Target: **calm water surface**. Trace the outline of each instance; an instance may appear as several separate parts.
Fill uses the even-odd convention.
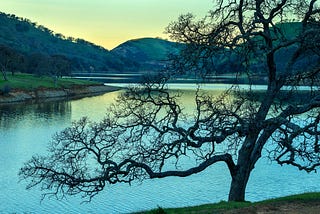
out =
[[[0,213],[127,213],[160,207],[172,207],[196,205],[227,200],[230,178],[227,169],[223,164],[215,165],[203,172],[186,178],[170,178],[145,181],[141,184],[136,182],[132,185],[123,184],[107,187],[102,193],[95,197],[91,203],[82,203],[81,197],[72,197],[59,201],[54,198],[46,199],[40,203],[41,192],[36,189],[26,191],[24,182],[19,182],[17,174],[21,166],[35,154],[45,154],[47,145],[54,133],[66,127],[70,126],[71,122],[87,115],[93,120],[98,120],[103,117],[108,106],[119,92],[112,92],[104,95],[72,101],[66,101],[50,103],[10,106],[0,106]],[[266,159],[262,159],[258,163],[251,176],[247,190],[247,200],[254,201],[291,194],[312,191],[320,191],[319,174],[300,172],[292,167],[282,167],[269,163]],[[184,98],[185,103],[191,101]]]

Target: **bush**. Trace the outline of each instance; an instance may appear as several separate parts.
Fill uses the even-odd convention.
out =
[[[12,88],[8,85],[4,85],[2,89],[0,91],[2,95],[8,95],[10,93],[11,89]]]
[[[151,213],[154,214],[166,214],[165,210],[162,208],[158,206],[158,209],[152,210]]]

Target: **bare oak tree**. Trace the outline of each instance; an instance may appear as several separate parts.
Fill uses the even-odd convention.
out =
[[[138,86],[130,88],[120,96],[102,121],[98,123],[89,122],[87,118],[82,119],[58,134],[53,138],[49,156],[34,156],[20,171],[20,178],[30,180],[28,188],[39,185],[48,193],[60,196],[82,194],[90,198],[104,189],[107,184],[173,176],[185,177],[202,171],[218,162],[225,162],[232,178],[229,195],[229,201],[245,201],[245,191],[250,174],[265,150],[268,157],[282,165],[289,164],[308,172],[315,171],[320,165],[320,138],[319,52],[320,40],[319,9],[316,0],[223,0],[216,0],[212,11],[199,21],[191,14],[183,15],[168,26],[167,31],[173,39],[186,45],[179,55],[173,56],[172,68],[179,74],[192,72],[201,73],[202,77],[218,71],[220,62],[232,62],[238,70],[233,72],[244,76],[253,84],[255,71],[265,76],[267,88],[263,91],[243,90],[237,83],[229,90],[217,96],[211,96],[199,89],[195,94],[194,111],[187,113],[179,103],[180,93],[171,93],[166,86],[167,76],[158,77]],[[294,29],[287,26],[295,19]]]

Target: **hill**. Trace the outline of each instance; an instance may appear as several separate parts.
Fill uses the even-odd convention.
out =
[[[176,52],[178,47],[176,43],[157,38],[146,38],[131,40],[122,44],[110,51],[85,40],[71,37],[66,37],[60,33],[56,33],[49,29],[43,26],[33,22],[27,19],[3,13],[0,12],[0,45],[10,48],[28,57],[31,57],[31,61],[38,60],[50,56],[62,56],[67,58],[71,62],[71,71],[84,72],[123,72],[136,72],[148,70],[153,70],[161,68],[166,64],[165,60],[168,53]]]
[[[152,70],[159,69],[165,66],[168,55],[174,53],[178,53],[179,48],[183,45],[172,42],[158,38],[143,38],[139,39],[130,40],[118,46],[110,52],[122,58],[129,58],[140,65],[140,70]]]
[[[0,12],[0,65],[2,66],[8,62],[1,62],[4,56],[10,54],[11,58],[15,58],[16,65],[7,66],[7,71],[20,68],[16,71],[57,76],[61,75],[65,75],[71,72],[80,73],[113,73],[155,71],[165,67],[167,63],[167,54],[176,53],[185,46],[184,45],[157,38],[144,38],[131,40],[127,41],[110,51],[102,47],[87,41],[70,37],[66,37],[61,34],[56,33],[45,27],[32,22],[27,19],[18,17]],[[216,74],[220,75],[231,74],[242,69],[238,62],[240,57],[233,53],[230,61],[222,56],[218,56],[208,61],[215,64],[207,66],[209,69],[214,68]],[[298,34],[301,28],[301,23],[294,22],[292,23],[283,23],[276,26],[283,29],[287,38],[293,38]],[[276,60],[278,66],[282,71],[285,66],[284,62],[291,56],[294,51],[295,47],[291,47],[284,51],[277,53]],[[264,76],[262,64],[254,59],[252,59],[252,73]],[[296,65],[302,67],[307,63],[303,60]]]
[[[127,59],[116,56],[112,53],[104,48],[87,41],[70,37],[67,38],[61,34],[52,31],[41,25],[34,23],[27,19],[18,17],[14,15],[9,15],[4,13],[0,13],[0,44],[11,48],[25,55],[29,56],[33,54],[38,54],[51,56],[56,55],[61,55],[67,57],[71,62],[72,70],[79,70],[86,71],[90,70],[117,71],[125,69],[128,70],[136,70],[137,66],[134,62],[127,58]]]

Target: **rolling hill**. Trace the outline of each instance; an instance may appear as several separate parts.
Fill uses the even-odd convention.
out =
[[[140,66],[140,70],[156,70],[161,68],[165,66],[167,58],[169,54],[178,52],[178,51],[182,44],[179,44],[158,38],[142,38],[138,39],[130,40],[118,46],[110,52],[114,54],[123,58],[129,58],[135,62],[139,62]]]
[[[124,71],[139,71],[141,68],[144,69],[145,61],[139,61],[147,58],[154,63],[165,55],[170,47],[167,47],[167,41],[149,38],[145,43],[145,39],[141,39],[140,46],[142,51],[146,51],[150,45],[152,51],[144,53],[144,58],[140,58],[135,55],[131,56],[130,54],[122,54],[123,52],[130,53],[131,49],[131,41],[119,46],[116,50],[109,51],[86,40],[69,37],[67,38],[61,34],[56,33],[45,27],[32,22],[30,20],[3,13],[0,13],[0,44],[11,48],[25,55],[40,54],[52,56],[53,55],[62,55],[68,58],[72,63],[72,70],[81,71],[88,71],[93,68],[96,71],[119,72]],[[123,50],[127,48],[129,50]]]
[[[166,54],[177,51],[177,45],[176,43],[157,38],[145,38],[132,40],[125,42],[114,49],[110,51],[85,40],[65,36],[55,32],[41,25],[39,25],[27,19],[0,12],[0,44],[11,48],[25,55],[39,54],[51,56],[56,55],[61,55],[67,57],[71,62],[72,71],[83,72],[132,72],[136,72],[148,70],[155,70],[163,67],[165,64]]]
[[[184,45],[157,38],[144,38],[131,40],[127,41],[110,51],[102,47],[87,41],[70,37],[66,37],[61,34],[56,33],[45,27],[32,22],[27,19],[3,13],[0,12],[0,47],[8,47],[25,56],[30,61],[36,61],[40,59],[48,59],[42,56],[67,58],[70,63],[72,72],[84,73],[88,72],[95,73],[113,73],[155,71],[166,66],[167,55],[171,53],[177,53]],[[213,60],[218,68],[219,74],[232,73],[235,68],[232,62],[237,62],[237,58],[225,61],[219,57]],[[289,38],[295,37],[301,27],[301,23],[282,23],[280,27],[284,30],[285,34]],[[289,49],[284,52],[279,52],[276,58],[279,68],[284,67],[281,59],[286,59],[294,51]],[[260,72],[260,62],[253,66],[254,73]],[[301,61],[301,65],[306,64]]]

